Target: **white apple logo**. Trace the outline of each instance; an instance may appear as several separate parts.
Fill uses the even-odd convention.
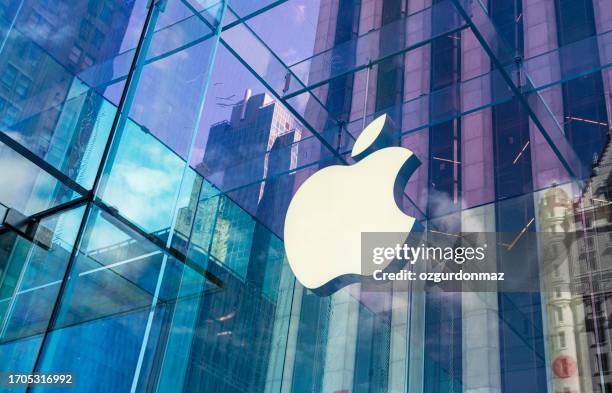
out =
[[[355,142],[351,155],[358,163],[349,166],[337,165],[326,167],[310,177],[300,186],[289,205],[285,220],[284,231],[285,248],[289,264],[300,283],[310,289],[327,293],[347,284],[349,277],[371,276],[375,268],[384,269],[386,265],[372,266],[371,271],[363,271],[361,260],[361,234],[368,232],[399,232],[406,240],[415,222],[415,218],[405,214],[398,208],[396,200],[403,191],[408,179],[421,163],[409,149],[401,147],[389,147],[394,124],[387,115],[382,115],[367,126]]]

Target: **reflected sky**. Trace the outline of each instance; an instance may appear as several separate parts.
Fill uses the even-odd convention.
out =
[[[107,181],[101,192],[102,199],[112,206],[117,208],[121,214],[133,221],[148,232],[153,232],[167,228],[171,225],[172,215],[185,165],[181,159],[167,149],[157,140],[144,132],[133,123],[129,123],[121,139],[120,147],[110,168],[105,169]]]
[[[247,23],[264,42],[289,66],[312,55],[314,48],[320,8],[320,1],[295,0],[286,2],[274,8],[269,11],[251,19]]]

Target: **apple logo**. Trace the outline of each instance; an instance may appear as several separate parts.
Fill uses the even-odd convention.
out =
[[[415,218],[404,214],[397,205],[408,179],[420,164],[418,158],[408,149],[401,147],[390,147],[394,128],[392,121],[386,114],[377,118],[364,129],[355,142],[351,155],[358,163],[351,165],[335,165],[323,168],[310,177],[300,186],[290,202],[284,224],[284,234],[285,250],[290,267],[301,284],[321,295],[327,295],[365,276],[371,276],[375,269],[387,269],[391,262],[385,265],[363,264],[361,258],[362,249],[361,245],[362,233],[381,232],[400,234],[402,241],[406,241],[415,223]]]

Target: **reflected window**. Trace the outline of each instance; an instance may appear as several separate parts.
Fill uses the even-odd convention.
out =
[[[34,26],[38,25],[42,23],[42,19],[40,15],[37,12],[33,11],[30,15],[28,20],[28,24]]]
[[[607,322],[605,316],[602,315],[599,320],[599,325],[598,327],[599,331],[598,338],[598,342],[601,346],[602,345],[606,344],[608,341],[608,335]]]
[[[22,99],[25,99],[27,96],[32,82],[31,79],[23,75],[21,75],[16,84],[15,89],[16,94]]]
[[[85,56],[84,61],[83,59],[83,64],[88,68],[93,66],[94,64],[94,59],[89,56]]]
[[[8,64],[4,69],[4,70],[1,77],[0,78],[0,82],[6,87],[10,89],[13,85],[17,77],[18,73],[18,72],[17,68],[10,64]]]
[[[14,124],[16,121],[20,111],[20,109],[12,105],[7,103],[7,105],[5,113],[2,119],[2,126],[4,127],[8,127]]]
[[[596,256],[594,251],[590,251],[588,254],[587,259],[587,265],[589,270],[590,268],[590,271],[595,272],[597,269],[597,263]]]
[[[562,307],[556,307],[555,309],[555,313],[557,322],[562,323],[564,322],[563,310]]]
[[[106,23],[109,22],[112,16],[112,9],[110,8],[108,4],[104,4],[100,13],[99,17],[102,21]]]
[[[601,368],[602,373],[606,374],[610,372],[611,371],[610,364],[609,354],[607,353],[602,353],[601,356]]]
[[[77,46],[73,46],[68,57],[70,61],[71,61],[74,63],[78,63],[79,60],[82,53],[82,49]]]
[[[560,332],[559,335],[559,348],[562,349],[566,348],[566,337],[565,332]]]
[[[104,40],[104,34],[100,31],[96,29],[94,31],[92,43],[97,48],[101,48],[102,45]]]
[[[80,38],[86,41],[86,40],[90,39],[89,38],[93,27],[92,24],[86,19],[82,21],[79,33]]]
[[[30,42],[23,46],[23,48],[20,54],[23,59],[28,61],[32,67],[36,67],[42,56],[42,50],[35,44]]]
[[[583,0],[557,0],[555,9],[557,13],[558,33],[560,45],[563,45],[574,42],[592,35],[595,33],[595,22],[593,6],[591,1]]]

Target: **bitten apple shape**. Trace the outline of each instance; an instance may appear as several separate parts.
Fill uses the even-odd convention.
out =
[[[348,166],[337,165],[324,168],[307,179],[296,192],[289,206],[285,220],[284,233],[285,248],[289,264],[300,283],[309,289],[322,290],[327,293],[338,289],[352,280],[345,279],[351,276],[369,276],[374,271],[363,271],[361,257],[361,233],[372,232],[393,232],[402,234],[403,240],[407,238],[415,222],[414,218],[403,213],[395,202],[403,191],[408,179],[421,163],[410,150],[400,147],[386,147],[381,149],[379,145],[388,145],[392,124],[386,114],[375,119],[361,134],[352,149],[352,156],[359,162]],[[387,265],[380,265],[376,269],[384,269]]]

